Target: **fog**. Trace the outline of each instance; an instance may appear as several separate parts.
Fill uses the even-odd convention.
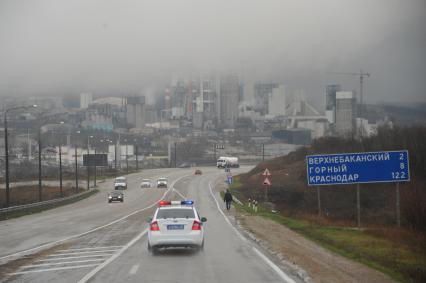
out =
[[[285,83],[290,89],[303,88],[310,99],[317,103],[322,102],[326,83],[341,83],[345,89],[359,91],[359,77],[333,75],[328,72],[357,72],[361,69],[372,74],[366,81],[366,101],[370,103],[379,102],[411,102],[426,101],[426,1],[393,1],[389,0],[327,1],[279,1],[217,0],[211,1],[189,0],[154,0],[150,1],[108,0],[42,1],[0,0],[0,96],[23,95],[63,95],[92,91],[95,95],[136,94],[170,83],[172,76],[189,77],[208,72],[238,74],[244,82],[265,80]]]

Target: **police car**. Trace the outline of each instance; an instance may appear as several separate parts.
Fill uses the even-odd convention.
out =
[[[207,221],[207,219],[203,217],[200,218],[192,200],[176,201],[167,201],[163,200],[159,202],[159,206],[149,224],[148,239],[148,250],[153,253],[157,252],[159,248],[177,247],[202,249],[204,245],[204,232],[203,223]]]

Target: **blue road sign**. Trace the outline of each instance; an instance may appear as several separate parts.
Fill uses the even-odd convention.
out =
[[[231,185],[233,181],[233,177],[232,176],[228,176],[227,179],[228,184]]]
[[[360,183],[393,182],[410,181],[409,170],[408,150],[401,151],[389,151],[373,152],[351,153],[324,155],[310,155],[306,156],[307,173],[308,185],[312,186],[321,185],[349,184]]]

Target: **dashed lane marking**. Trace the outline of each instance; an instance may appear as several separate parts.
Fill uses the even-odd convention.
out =
[[[102,247],[90,247],[84,248],[68,249],[58,250],[58,252],[75,251],[81,251],[90,250],[94,250],[109,249],[116,248],[118,249],[124,247],[122,246],[104,246]]]
[[[139,264],[135,265],[134,264],[129,272],[129,274],[134,275],[132,274],[136,274],[136,273],[139,268]]]
[[[129,242],[119,251],[113,255],[108,259],[104,262],[92,270],[87,274],[80,280],[79,279],[78,283],[86,283],[105,267],[112,262],[138,241],[148,232],[148,229],[146,229],[143,231],[134,238]],[[163,199],[167,194],[168,193],[173,191],[174,189],[174,184],[180,180],[186,177],[191,176],[189,175],[185,175],[178,178],[171,184],[170,189],[167,190],[163,195],[161,199]],[[151,206],[153,206],[157,203],[155,203]]]
[[[70,261],[56,262],[39,264],[27,265],[22,267],[22,269],[34,268],[41,267],[58,265],[73,264],[79,263],[96,262],[102,261],[105,259],[88,259],[88,260]]]
[[[18,275],[32,273],[36,273],[50,271],[54,271],[72,269],[86,268],[91,267],[98,266],[98,264],[89,264],[85,265],[81,265],[62,267],[55,268],[41,269],[25,271],[21,271],[13,273],[8,274],[10,275]]]
[[[283,281],[289,283],[296,283],[295,281],[288,276],[275,264],[256,248],[252,247],[253,251],[271,268],[272,268]],[[216,203],[217,207],[219,211],[225,219],[227,223],[231,226],[236,233],[243,242],[248,242],[248,241],[232,224],[229,220],[228,218],[223,212],[216,198],[213,193],[211,183],[210,181],[209,184],[210,193]]]
[[[118,249],[111,249],[109,250],[91,251],[72,252],[68,253],[60,253],[56,254],[48,255],[48,257],[65,256],[70,255],[89,254],[103,253],[114,252],[120,250]]]
[[[82,233],[73,235],[59,240],[44,244],[26,250],[20,251],[15,253],[0,257],[0,261],[28,253],[44,248],[46,248],[63,242],[86,235],[114,224],[130,217],[138,213],[146,210],[151,208],[159,202],[157,201],[152,204],[148,206],[141,209],[135,211],[129,214],[124,216],[104,225],[97,227]],[[165,197],[165,195],[174,189],[174,184],[179,180],[192,175],[184,175],[174,181],[168,190],[161,196],[160,201]]]
[[[95,255],[91,255],[75,256],[69,257],[53,258],[42,260],[38,260],[41,261],[51,261],[60,260],[75,259],[82,258],[105,257],[111,256],[111,254],[97,254]]]

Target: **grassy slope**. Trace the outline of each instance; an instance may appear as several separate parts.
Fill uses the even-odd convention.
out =
[[[272,220],[286,226],[327,249],[340,255],[364,264],[387,274],[396,280],[403,282],[425,282],[426,277],[426,254],[421,243],[416,243],[419,245],[411,245],[395,242],[388,238],[370,234],[368,230],[361,230],[350,228],[324,226],[316,224],[307,220],[291,218],[269,212],[260,207],[258,215]],[[237,208],[249,212],[253,212],[246,206],[236,205]],[[237,186],[233,187],[233,193]]]

